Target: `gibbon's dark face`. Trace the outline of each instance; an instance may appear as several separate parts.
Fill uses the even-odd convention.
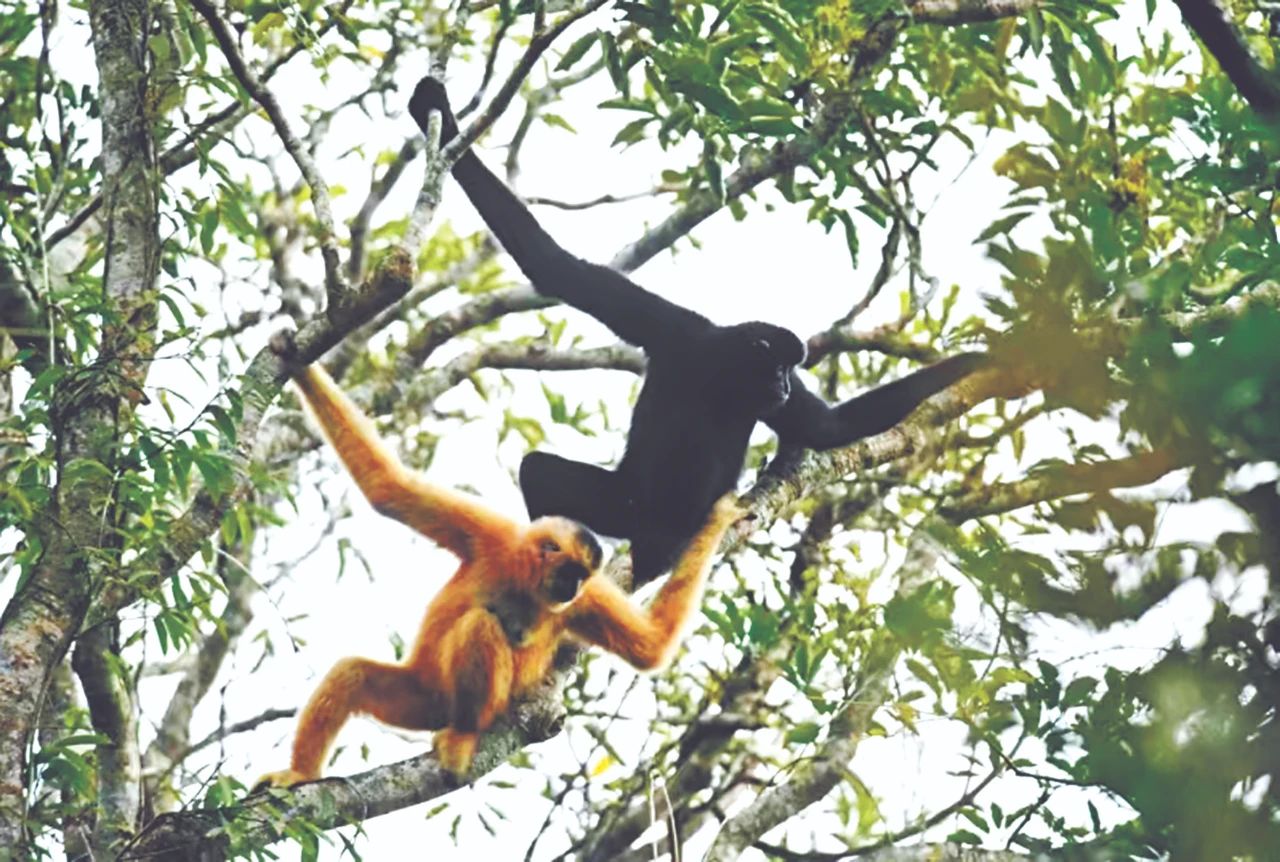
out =
[[[725,340],[721,347],[719,379],[725,387],[725,393],[732,402],[745,408],[758,417],[768,415],[786,402],[790,394],[790,371],[805,359],[806,347],[796,335],[787,329],[763,322],[750,322],[725,328],[722,334]]]
[[[601,547],[595,536],[583,524],[561,517],[543,517],[530,524],[530,540],[536,548],[540,575],[538,587],[543,599],[551,606],[565,606],[576,598],[586,580],[599,570],[603,556]]]

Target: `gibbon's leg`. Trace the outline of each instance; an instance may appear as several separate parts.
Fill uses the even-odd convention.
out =
[[[621,478],[615,471],[563,458],[552,454],[534,451],[525,456],[520,466],[519,481],[530,519],[551,515],[558,515],[578,521],[600,534],[617,538],[629,538],[633,535],[636,519]]]
[[[408,729],[428,730],[443,727],[448,719],[449,701],[446,693],[426,687],[411,667],[384,664],[361,658],[346,658],[338,662],[325,677],[302,711],[294,741],[290,769],[262,776],[254,786],[285,786],[319,778],[324,761],[333,741],[351,714],[366,713],[388,724]]]
[[[638,587],[651,581],[672,568],[680,557],[683,549],[688,546],[691,540],[685,531],[673,530],[649,529],[633,538],[631,542],[632,572],[633,584]]]
[[[456,777],[466,776],[480,733],[489,727],[497,717],[505,712],[509,704],[514,667],[513,654],[498,618],[481,607],[466,612],[450,630],[441,646],[445,673],[451,675],[453,694],[447,727],[435,735],[436,755],[442,767]]]
[[[643,671],[664,667],[678,645],[684,629],[700,604],[713,556],[729,526],[747,513],[737,505],[734,495],[728,493],[717,502],[700,530],[688,544],[674,570],[647,610],[637,607],[623,591],[606,578],[590,578],[570,610],[569,629],[575,636],[609,650]]]

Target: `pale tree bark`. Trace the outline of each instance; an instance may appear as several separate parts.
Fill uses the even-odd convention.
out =
[[[219,577],[227,586],[226,604],[215,628],[202,639],[195,649],[193,661],[185,668],[156,730],[155,737],[144,753],[149,815],[171,810],[181,801],[172,777],[179,763],[191,750],[191,719],[196,707],[205,697],[238,639],[253,618],[251,600],[259,591],[258,585],[244,567],[250,557],[241,543],[219,555]]]
[[[118,625],[103,623],[80,636],[76,641],[72,664],[86,697],[94,729],[106,739],[96,747],[97,814],[88,850],[90,858],[107,858],[134,833],[141,812],[141,760],[137,738],[137,699],[127,667],[119,658],[120,642]]]
[[[1200,39],[1247,102],[1261,115],[1273,121],[1280,119],[1280,75],[1277,70],[1264,67],[1249,45],[1237,31],[1223,6],[1216,0],[1175,0],[1188,26]]]
[[[103,290],[113,314],[102,335],[100,364],[75,370],[60,389],[53,431],[59,441],[58,482],[52,511],[39,530],[45,554],[0,619],[0,824],[0,847],[25,847],[26,755],[50,675],[64,656],[81,625],[91,597],[117,574],[110,563],[113,534],[105,528],[112,520],[113,457],[120,429],[137,401],[151,350],[155,311],[155,283],[159,262],[157,223],[158,186],[151,126],[146,110],[146,35],[152,7],[144,0],[90,3],[94,50],[99,73],[103,139],[102,172],[106,231]]]

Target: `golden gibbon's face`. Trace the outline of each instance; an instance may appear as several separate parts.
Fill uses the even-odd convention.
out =
[[[595,536],[582,524],[563,517],[543,517],[530,524],[528,535],[535,557],[534,563],[536,586],[541,598],[554,607],[563,608],[575,599],[585,581],[599,570],[603,556],[601,547]]]

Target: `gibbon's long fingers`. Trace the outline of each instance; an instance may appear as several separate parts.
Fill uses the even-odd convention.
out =
[[[346,396],[323,369],[314,365],[302,370],[295,381],[325,433],[360,489],[376,510],[417,530],[460,557],[466,558],[473,552],[472,541],[509,535],[518,528],[513,523],[469,496],[431,484],[403,466],[377,435],[372,423]]]

